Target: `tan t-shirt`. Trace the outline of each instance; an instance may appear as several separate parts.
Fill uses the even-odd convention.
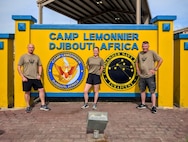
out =
[[[102,65],[104,68],[104,60],[102,58],[98,57],[95,57],[93,56],[89,58],[88,59],[86,63],[89,67],[89,71],[88,72],[92,74],[100,75],[100,70]]]
[[[33,79],[37,79],[38,71],[38,66],[41,66],[42,65],[40,59],[37,55],[33,54],[34,55],[25,54],[23,55],[22,55],[18,63],[19,66],[23,66],[23,74],[26,78]]]
[[[149,51],[145,53],[146,52],[141,51],[138,55],[136,61],[137,63],[138,61],[140,71],[141,73],[140,77],[144,78],[148,78],[152,76],[152,74],[148,71],[154,69],[155,67],[155,62],[160,60],[161,58],[155,51],[149,50]]]

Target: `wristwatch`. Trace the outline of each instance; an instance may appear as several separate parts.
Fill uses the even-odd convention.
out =
[[[157,68],[154,68],[155,71],[157,71]]]

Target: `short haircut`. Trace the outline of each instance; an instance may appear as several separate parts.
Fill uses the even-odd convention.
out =
[[[99,52],[99,47],[95,47],[94,46],[93,51],[95,48],[98,49]]]
[[[143,44],[149,44],[149,42],[147,41],[143,41]]]

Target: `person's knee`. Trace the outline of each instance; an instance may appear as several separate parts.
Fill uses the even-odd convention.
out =
[[[94,92],[97,93],[99,92],[99,86],[94,86]]]
[[[84,89],[84,94],[88,94],[89,90],[88,92],[88,89]]]
[[[30,95],[30,91],[25,91],[25,95]]]
[[[41,93],[44,92],[44,88],[41,88],[37,90]]]
[[[151,94],[155,94],[155,90],[150,90],[150,92]]]
[[[141,90],[141,92],[140,90],[141,94],[145,94],[145,90]]]

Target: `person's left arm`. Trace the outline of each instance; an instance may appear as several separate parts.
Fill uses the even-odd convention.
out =
[[[39,79],[41,79],[42,71],[42,65],[39,65],[38,68],[38,74],[37,79],[41,80]]]
[[[161,65],[163,61],[163,59],[161,57],[159,61],[157,61],[157,64],[155,68],[154,69],[156,72],[158,70]]]
[[[101,66],[100,69],[100,73],[101,75],[104,68],[104,66]]]
[[[104,60],[102,58],[101,63],[100,70],[99,71],[101,75],[104,68]]]
[[[159,58],[157,62],[157,64],[153,70],[151,70],[151,73],[154,74],[155,74],[155,73],[159,68],[161,65],[163,61],[163,59],[162,58],[158,56]]]
[[[161,65],[163,61],[163,60],[157,53],[153,51],[154,62],[155,61],[157,61],[157,63],[155,67],[153,67],[155,68],[149,71],[153,74],[155,74],[155,73],[159,68]]]
[[[38,72],[37,79],[41,80],[39,79],[41,79],[42,71],[42,64],[40,58],[38,56]]]

